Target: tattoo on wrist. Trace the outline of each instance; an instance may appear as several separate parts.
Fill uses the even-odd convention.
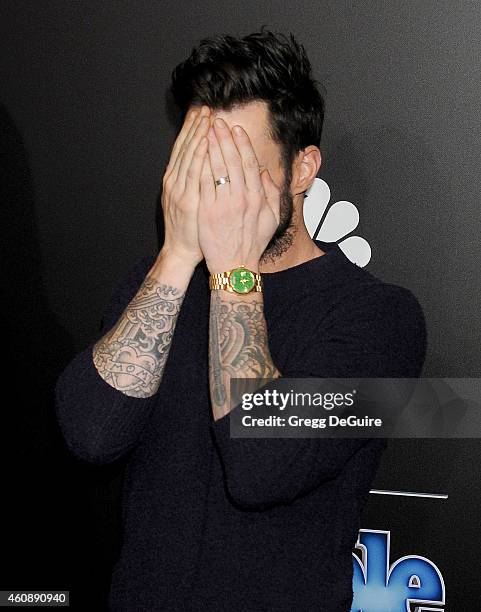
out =
[[[96,369],[105,381],[115,388],[130,396],[139,397],[149,397],[157,391],[168,355],[177,318],[185,293],[172,286],[160,283],[152,277],[147,276],[136,295],[128,305],[114,327],[95,344],[93,350],[93,358]]]
[[[264,313],[263,299],[243,301],[240,297],[239,301],[223,300],[217,291],[213,291],[211,295],[209,353],[209,371],[213,401],[218,406],[224,406],[228,400],[228,390],[225,386],[229,384],[230,378],[250,377],[255,378],[275,378],[279,373],[272,361],[268,347],[267,331]]]

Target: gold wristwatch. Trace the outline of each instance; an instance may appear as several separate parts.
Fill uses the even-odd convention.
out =
[[[214,290],[223,289],[232,292],[243,294],[249,293],[253,291],[261,292],[263,287],[260,273],[249,270],[243,264],[238,267],[232,269],[228,271],[220,273],[214,273],[209,276],[209,289]]]

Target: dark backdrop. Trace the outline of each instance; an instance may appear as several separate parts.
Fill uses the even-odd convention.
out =
[[[0,5],[0,82],[2,269],[5,314],[2,319],[7,338],[3,412],[8,453],[3,463],[2,589],[69,589],[78,608],[100,609],[118,546],[117,502],[121,472],[119,466],[89,467],[67,454],[54,419],[52,393],[57,374],[95,335],[112,288],[139,256],[156,252],[162,239],[158,226],[160,179],[176,133],[173,111],[166,93],[171,70],[203,36],[216,33],[247,34],[266,23],[272,30],[292,31],[308,51],[316,76],[328,90],[320,176],[330,185],[333,199],[355,202],[362,219],[356,231],[370,242],[373,256],[367,267],[374,275],[410,288],[422,304],[427,318],[429,350],[424,372],[425,376],[475,377],[480,375],[480,208],[479,204],[481,116],[480,109],[481,8],[478,2],[443,0],[351,3],[337,0],[293,3],[226,3],[78,1],[22,2],[3,0]],[[447,610],[479,610],[479,577],[480,449],[478,440],[392,442],[375,484],[376,488],[449,493],[447,500],[370,495],[362,527],[391,531],[391,563],[403,555],[424,555],[437,565],[446,582]]]

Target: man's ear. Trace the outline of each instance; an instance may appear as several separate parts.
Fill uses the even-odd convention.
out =
[[[311,186],[318,173],[322,160],[321,154],[319,148],[314,145],[310,145],[299,152],[298,157],[295,163],[295,167],[293,173],[294,184],[293,185],[293,192],[295,196],[302,193],[306,196],[305,191]]]

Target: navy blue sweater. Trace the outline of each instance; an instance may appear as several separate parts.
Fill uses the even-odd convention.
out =
[[[380,439],[230,439],[228,415],[214,422],[211,415],[208,376],[208,331],[210,298],[207,269],[202,261],[195,270],[182,305],[160,387],[152,398],[132,398],[113,388],[100,377],[92,362],[93,341],[66,366],[56,384],[56,412],[67,446],[78,458],[100,465],[127,456],[122,499],[122,549],[112,575],[109,603],[111,610],[140,611],[327,611],[349,611],[352,598],[352,553],[360,526],[360,515],[387,441]],[[421,374],[426,348],[426,328],[422,309],[410,290],[384,282],[349,260],[335,243],[316,242],[327,254],[285,270],[263,274],[265,313],[271,357],[284,377],[416,377]],[[140,259],[117,287],[105,311],[99,338],[113,326],[137,291],[156,257],[148,256]]]

